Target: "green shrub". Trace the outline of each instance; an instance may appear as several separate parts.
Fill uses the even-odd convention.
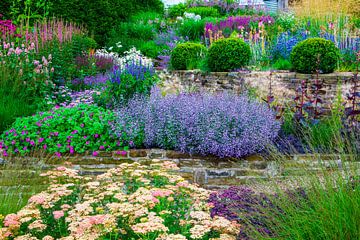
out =
[[[218,17],[220,15],[218,11],[218,9],[211,7],[204,7],[200,6],[202,7],[195,7],[187,9],[186,12],[191,13],[195,13],[193,14],[199,15],[203,18],[208,17]]]
[[[131,1],[123,0],[94,0],[90,1],[86,0],[76,0],[72,1],[56,0],[52,0],[50,15],[53,15],[57,17],[61,17],[66,20],[70,20],[74,22],[84,24],[94,38],[100,45],[104,44],[109,31],[112,28],[115,21],[123,20],[127,20],[136,13],[148,11],[163,13],[163,4],[161,0],[135,0]]]
[[[158,57],[164,48],[163,47],[158,45],[153,41],[146,41],[148,42],[143,42],[138,48],[142,54],[143,54],[147,57],[152,58],[154,59]]]
[[[165,23],[163,19],[163,15],[159,13],[155,12],[141,12],[135,15],[130,18],[130,22],[143,25],[149,25],[153,27],[153,29],[160,30],[163,26],[164,22]]]
[[[114,67],[111,75],[106,87],[100,95],[94,95],[94,100],[97,105],[102,106],[108,108],[114,107],[125,103],[136,95],[146,95],[150,94],[151,88],[156,84],[159,79],[157,75],[155,74],[155,70],[152,65],[147,65],[143,62],[130,61],[124,68]]]
[[[320,38],[311,38],[303,41],[297,44],[293,49],[290,55],[291,62],[295,71],[302,73],[313,73],[317,70],[319,70],[323,73],[331,73],[336,69],[337,65],[340,55],[339,50],[332,41]]]
[[[85,51],[87,53],[91,49],[96,49],[97,47],[97,42],[93,39],[87,36],[81,36],[77,35],[73,37],[72,42],[73,52],[74,56],[82,55]]]
[[[213,43],[209,49],[208,56],[208,64],[211,70],[214,71],[221,72],[234,70],[245,66],[248,64],[251,56],[250,46],[242,40],[237,38],[228,38],[226,39],[220,39]]]
[[[154,26],[147,24],[141,24],[129,22],[122,22],[118,24],[110,31],[108,40],[106,45],[109,47],[113,47],[113,51],[120,53],[120,54],[128,50],[133,47],[139,48],[145,42],[147,42],[153,39],[155,35]],[[120,42],[122,47],[119,48],[115,46]]]
[[[186,19],[178,26],[178,30],[181,36],[191,41],[199,41],[203,35],[204,33],[205,21],[203,20]]]
[[[277,60],[276,61],[273,65],[273,68],[277,70],[291,70],[292,66],[289,60],[283,59],[281,58]]]
[[[83,153],[86,151],[113,150],[118,146],[117,142],[110,134],[110,124],[114,119],[114,114],[110,111],[104,109],[93,105],[82,104],[71,108],[60,108],[53,111],[39,113],[31,117],[18,118],[11,127],[12,131],[6,131],[1,137],[5,146],[8,146],[8,154],[13,153],[27,154],[34,150],[45,150],[50,153]]]
[[[192,69],[197,67],[198,63],[199,63],[206,53],[207,51],[206,47],[200,44],[187,42],[188,43],[182,43],[177,45],[173,50],[171,54],[170,63],[172,67],[176,70],[186,70],[190,68]]]
[[[175,18],[179,16],[183,16],[184,12],[188,9],[187,8],[186,4],[182,3],[180,3],[169,7],[168,12],[169,13],[167,13],[170,18]]]
[[[204,30],[205,26],[206,23],[211,22],[215,23],[218,19],[219,18],[203,18],[205,19],[198,20],[190,19],[186,19],[178,25],[178,33],[185,39],[187,39],[191,41],[200,41],[204,34]]]

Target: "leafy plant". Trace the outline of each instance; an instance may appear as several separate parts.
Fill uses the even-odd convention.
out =
[[[275,119],[275,114],[265,106],[251,101],[246,96],[236,96],[223,94],[211,95],[196,93],[162,96],[156,89],[149,98],[136,98],[129,101],[127,105],[116,110],[117,120],[114,127],[114,131],[120,139],[127,138],[131,147],[155,147],[205,155],[214,155],[220,157],[241,157],[261,151],[277,135],[280,125]]]
[[[201,44],[186,42],[188,43],[183,43],[179,44],[175,47],[171,53],[171,55],[170,62],[172,67],[176,70],[186,70],[193,69],[198,67],[200,61],[206,56],[207,50],[205,46]]]
[[[228,38],[226,39],[221,39],[214,42],[210,47],[208,53],[208,65],[212,71],[223,72],[235,70],[245,66],[248,64],[251,56],[250,46],[241,39],[233,38]]]
[[[121,104],[125,103],[135,95],[138,94],[144,95],[148,95],[153,85],[158,81],[158,77],[156,76],[153,68],[144,65],[140,62],[138,63],[133,61],[133,62],[126,64],[124,69],[117,66],[114,66],[113,70],[107,85],[104,92],[99,96],[95,96],[95,102],[102,106],[109,107],[113,107],[117,104]]]
[[[186,4],[182,3],[178,3],[180,4],[177,4],[170,6],[168,10],[167,11],[167,15],[171,18],[175,18],[181,16],[183,16],[184,12],[188,9],[187,8]]]
[[[28,154],[32,152],[46,152],[56,154],[59,158],[63,154],[85,153],[85,151],[114,150],[123,146],[110,135],[109,129],[110,123],[114,120],[114,116],[111,112],[99,107],[92,105],[81,104],[75,107],[65,108],[59,108],[52,111],[45,112],[41,112],[29,117],[18,118],[9,129],[1,135],[0,147],[5,155],[16,154]]]
[[[297,72],[304,73],[314,73],[318,69],[322,73],[331,73],[336,69],[337,65],[340,55],[339,50],[332,41],[319,38],[310,38],[299,43],[294,47],[291,53],[290,59],[293,67]],[[317,63],[319,56],[321,60],[320,65]]]
[[[199,15],[203,18],[210,17],[219,17],[220,13],[219,15],[218,9],[211,7],[199,6],[201,7],[195,7],[189,8],[185,11],[188,13],[193,13],[197,15]]]

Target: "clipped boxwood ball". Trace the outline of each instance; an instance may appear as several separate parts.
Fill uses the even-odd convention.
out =
[[[296,72],[310,74],[316,72],[316,70],[320,70],[323,73],[332,73],[336,69],[340,54],[339,50],[332,41],[321,38],[310,38],[305,40],[298,43],[293,49],[291,53],[290,58],[293,68]]]
[[[225,72],[235,70],[245,66],[248,64],[251,56],[251,51],[249,45],[241,39],[237,38],[224,38],[226,39],[221,39],[214,42],[209,49],[208,56],[208,65],[212,72]]]
[[[201,59],[204,58],[207,51],[207,49],[204,45],[196,43],[192,43],[188,42],[186,43],[182,43],[177,45],[173,50],[171,54],[170,62],[172,67],[176,70],[188,70],[189,68],[193,68],[197,66]]]

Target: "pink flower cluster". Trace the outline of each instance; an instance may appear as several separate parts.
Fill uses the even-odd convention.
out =
[[[210,214],[211,205],[206,202],[211,192],[189,183],[169,169],[172,163],[154,160],[144,165],[137,163],[130,164],[126,163],[120,165],[95,178],[83,177],[79,176],[76,171],[63,167],[59,167],[43,175],[54,181],[47,190],[35,196],[31,197],[28,204],[16,214],[11,214],[5,217],[4,226],[0,231],[0,239],[6,239],[10,236],[15,239],[37,239],[37,232],[48,239],[100,239],[115,236],[120,239],[169,240],[204,239],[209,239],[208,235],[213,236],[217,234],[220,238],[210,238],[214,240],[235,240],[240,228],[238,224],[221,217],[212,218]],[[60,231],[61,237],[53,235],[57,227],[63,231]],[[64,204],[59,207],[58,202],[66,201],[72,204]],[[45,209],[41,215],[39,209]],[[53,222],[48,221],[52,218]]]

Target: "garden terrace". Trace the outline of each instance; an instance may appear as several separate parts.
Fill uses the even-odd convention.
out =
[[[174,3],[158,0],[79,0],[75,1],[61,0],[0,0],[0,240],[116,240],[120,239],[143,240],[223,240],[292,239],[307,240],[360,239],[360,12],[358,0],[266,0],[262,1],[224,0],[190,0]]]

